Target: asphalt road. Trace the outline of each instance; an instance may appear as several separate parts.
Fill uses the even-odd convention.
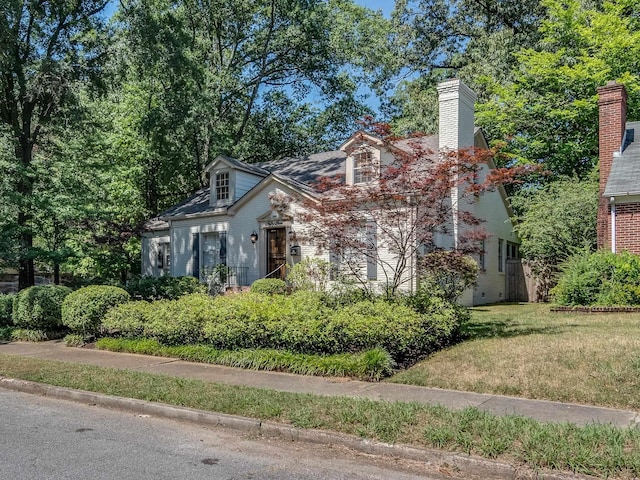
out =
[[[192,424],[142,416],[0,389],[0,479],[14,480],[127,479],[143,480],[178,479],[199,480],[232,479],[273,480],[304,479],[343,479],[400,480],[452,478],[449,472],[432,471],[424,464],[362,455],[343,449],[253,437],[229,430],[205,428]]]

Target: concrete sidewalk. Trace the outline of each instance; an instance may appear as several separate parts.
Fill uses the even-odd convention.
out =
[[[428,404],[439,404],[452,409],[460,409],[471,406],[497,415],[516,414],[547,422],[569,422],[581,425],[592,423],[611,424],[623,427],[632,426],[637,427],[640,422],[640,414],[630,411],[538,400],[532,400],[496,395],[472,393],[388,383],[372,383],[339,378],[310,377],[283,373],[258,371],[189,362],[169,358],[109,352],[83,348],[68,348],[61,340],[39,343],[0,343],[0,354],[20,356],[130,370],[230,384],[273,389],[281,391],[334,396],[363,397],[378,400],[416,402]]]

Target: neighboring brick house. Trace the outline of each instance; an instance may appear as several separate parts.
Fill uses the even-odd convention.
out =
[[[598,248],[611,249],[612,252],[628,251],[640,255],[640,122],[626,122],[627,102],[627,94],[624,86],[613,81],[598,89],[599,99],[599,148],[600,178],[597,234]]]

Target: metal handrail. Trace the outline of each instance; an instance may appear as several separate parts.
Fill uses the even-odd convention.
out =
[[[268,278],[279,270],[286,266],[286,263],[284,263],[278,267],[274,270],[263,277],[262,277],[263,279]]]

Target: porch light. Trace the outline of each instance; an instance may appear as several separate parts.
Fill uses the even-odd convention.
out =
[[[258,238],[258,234],[255,230],[251,233],[250,238],[251,241],[254,245],[257,242]]]

